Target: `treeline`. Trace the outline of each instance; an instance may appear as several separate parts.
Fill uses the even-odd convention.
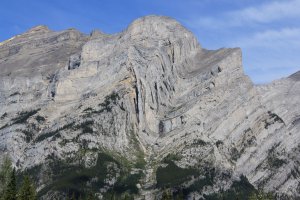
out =
[[[4,159],[0,169],[0,200],[37,200],[37,197],[35,188],[33,183],[28,175],[24,175],[24,176],[20,178],[22,179],[21,184],[17,184],[17,180],[16,171],[12,166],[12,162],[7,155]]]
[[[12,163],[9,157],[5,157],[0,168],[0,200],[38,200],[36,189],[32,181],[28,175],[18,176],[16,174],[16,170],[12,167]],[[246,177],[240,176],[240,181],[236,181],[232,184],[231,188],[223,192],[204,195],[204,198],[208,200],[229,200],[233,199],[242,200],[273,200],[276,198],[270,193],[265,193],[261,190],[255,189],[248,181]],[[164,200],[182,200],[186,199],[192,191],[185,188],[177,189],[173,190],[173,188],[163,188],[161,196],[157,199]],[[65,200],[96,200],[97,198],[92,191],[85,193],[80,193],[71,191],[65,192]],[[103,198],[110,200],[133,200],[134,196],[126,192],[124,193],[116,193],[113,189],[104,194]]]

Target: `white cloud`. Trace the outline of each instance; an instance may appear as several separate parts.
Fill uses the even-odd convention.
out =
[[[257,4],[236,10],[233,9],[212,15],[204,17],[199,15],[187,21],[184,21],[187,26],[200,34],[212,34],[206,38],[211,39],[213,44],[217,46],[226,46],[230,47],[235,46],[241,47],[243,51],[243,61],[245,70],[256,83],[268,82],[290,74],[300,69],[300,59],[299,55],[300,49],[300,0],[270,0],[260,4],[255,1]]]
[[[300,28],[283,28],[278,30],[274,30],[270,29],[265,31],[255,33],[249,37],[244,37],[240,39],[235,39],[234,45],[242,48],[243,52],[243,58],[244,62],[245,70],[251,77],[255,83],[263,83],[289,75],[296,71],[300,70],[300,58],[297,53],[300,52]]]
[[[234,23],[238,25],[242,25],[242,23],[247,22],[254,22],[265,23],[283,19],[290,18],[300,17],[300,0],[290,0],[286,1],[277,1],[255,7],[249,7],[241,10],[235,11],[228,13],[229,18],[232,18]]]
[[[222,13],[217,17],[193,17],[193,19],[185,21],[187,25],[194,28],[199,27],[204,27],[212,29],[222,29],[227,27],[242,26],[250,25],[258,23],[270,23],[276,21],[291,19],[296,19],[300,18],[300,0],[286,0],[282,1],[271,1],[267,3],[260,5],[243,8],[239,10],[233,10]]]
[[[282,28],[284,29],[276,30],[267,30],[262,32],[258,32],[256,33],[252,36],[245,38],[239,39],[234,42],[234,45],[240,46],[244,48],[260,47],[271,48],[296,48],[300,49],[300,28]]]

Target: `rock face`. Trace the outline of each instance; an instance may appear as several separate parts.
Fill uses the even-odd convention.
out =
[[[124,32],[112,35],[94,31],[89,37],[72,29],[56,33],[43,26],[39,26],[0,44],[0,149],[1,155],[9,154],[18,170],[30,172],[35,178],[41,199],[63,198],[67,190],[81,194],[89,190],[97,193],[98,198],[106,199],[113,190],[117,195],[130,194],[136,199],[153,199],[162,197],[162,188],[169,188],[176,194],[176,188],[184,188],[184,194],[187,199],[206,198],[221,191],[229,190],[242,174],[252,185],[265,191],[275,192],[280,199],[293,199],[300,198],[300,133],[300,83],[299,72],[267,85],[254,86],[249,78],[244,74],[242,66],[242,54],[239,48],[230,49],[208,50],[202,48],[192,34],[177,22],[167,17],[149,16],[135,20]]]

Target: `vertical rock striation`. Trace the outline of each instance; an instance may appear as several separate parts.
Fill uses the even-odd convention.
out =
[[[232,183],[244,175],[257,188],[276,192],[279,198],[299,198],[299,159],[300,99],[299,72],[267,85],[254,86],[249,78],[244,74],[242,66],[242,54],[239,48],[212,50],[202,48],[194,36],[176,21],[166,17],[148,16],[136,20],[123,32],[112,35],[94,31],[89,37],[73,29],[59,32],[54,32],[43,26],[34,27],[27,32],[0,43],[0,118],[0,154],[8,153],[19,170],[38,170],[34,174],[39,185],[40,196],[46,200],[55,194],[59,199],[62,191],[51,185],[56,182],[54,163],[58,161],[66,163],[71,166],[85,166],[80,170],[93,175],[86,186],[92,188],[94,180],[100,181],[101,189],[97,188],[99,198],[106,198],[106,194],[119,183],[123,174],[129,171],[131,175],[144,174],[136,180],[135,190],[125,189],[134,193],[136,199],[153,199],[161,196],[161,187],[173,185],[160,177],[166,166],[188,174],[183,178],[179,178],[176,186],[185,187],[189,192],[185,198],[202,197],[230,189]],[[92,170],[96,169],[107,172],[102,180],[100,175]],[[65,181],[70,179],[59,177]],[[199,184],[203,179],[207,182]],[[44,176],[47,171],[50,175]]]

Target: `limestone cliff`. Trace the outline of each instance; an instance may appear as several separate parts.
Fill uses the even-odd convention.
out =
[[[0,44],[0,155],[9,154],[19,172],[28,171],[35,179],[41,199],[63,198],[70,190],[79,194],[89,191],[95,192],[99,198],[106,199],[111,191],[121,196],[126,192],[136,199],[153,199],[162,197],[162,188],[171,188],[172,192],[183,190],[186,199],[206,198],[222,191],[229,190],[241,177],[246,177],[252,185],[258,188],[276,193],[279,199],[295,199],[300,197],[300,141],[300,85],[299,72],[290,76],[267,85],[254,86],[250,79],[244,74],[242,66],[242,54],[240,48],[211,50],[202,49],[195,36],[174,20],[166,17],[149,16],[135,20],[124,32],[112,35],[94,31],[89,37],[73,29],[55,33],[44,26],[39,26]]]

